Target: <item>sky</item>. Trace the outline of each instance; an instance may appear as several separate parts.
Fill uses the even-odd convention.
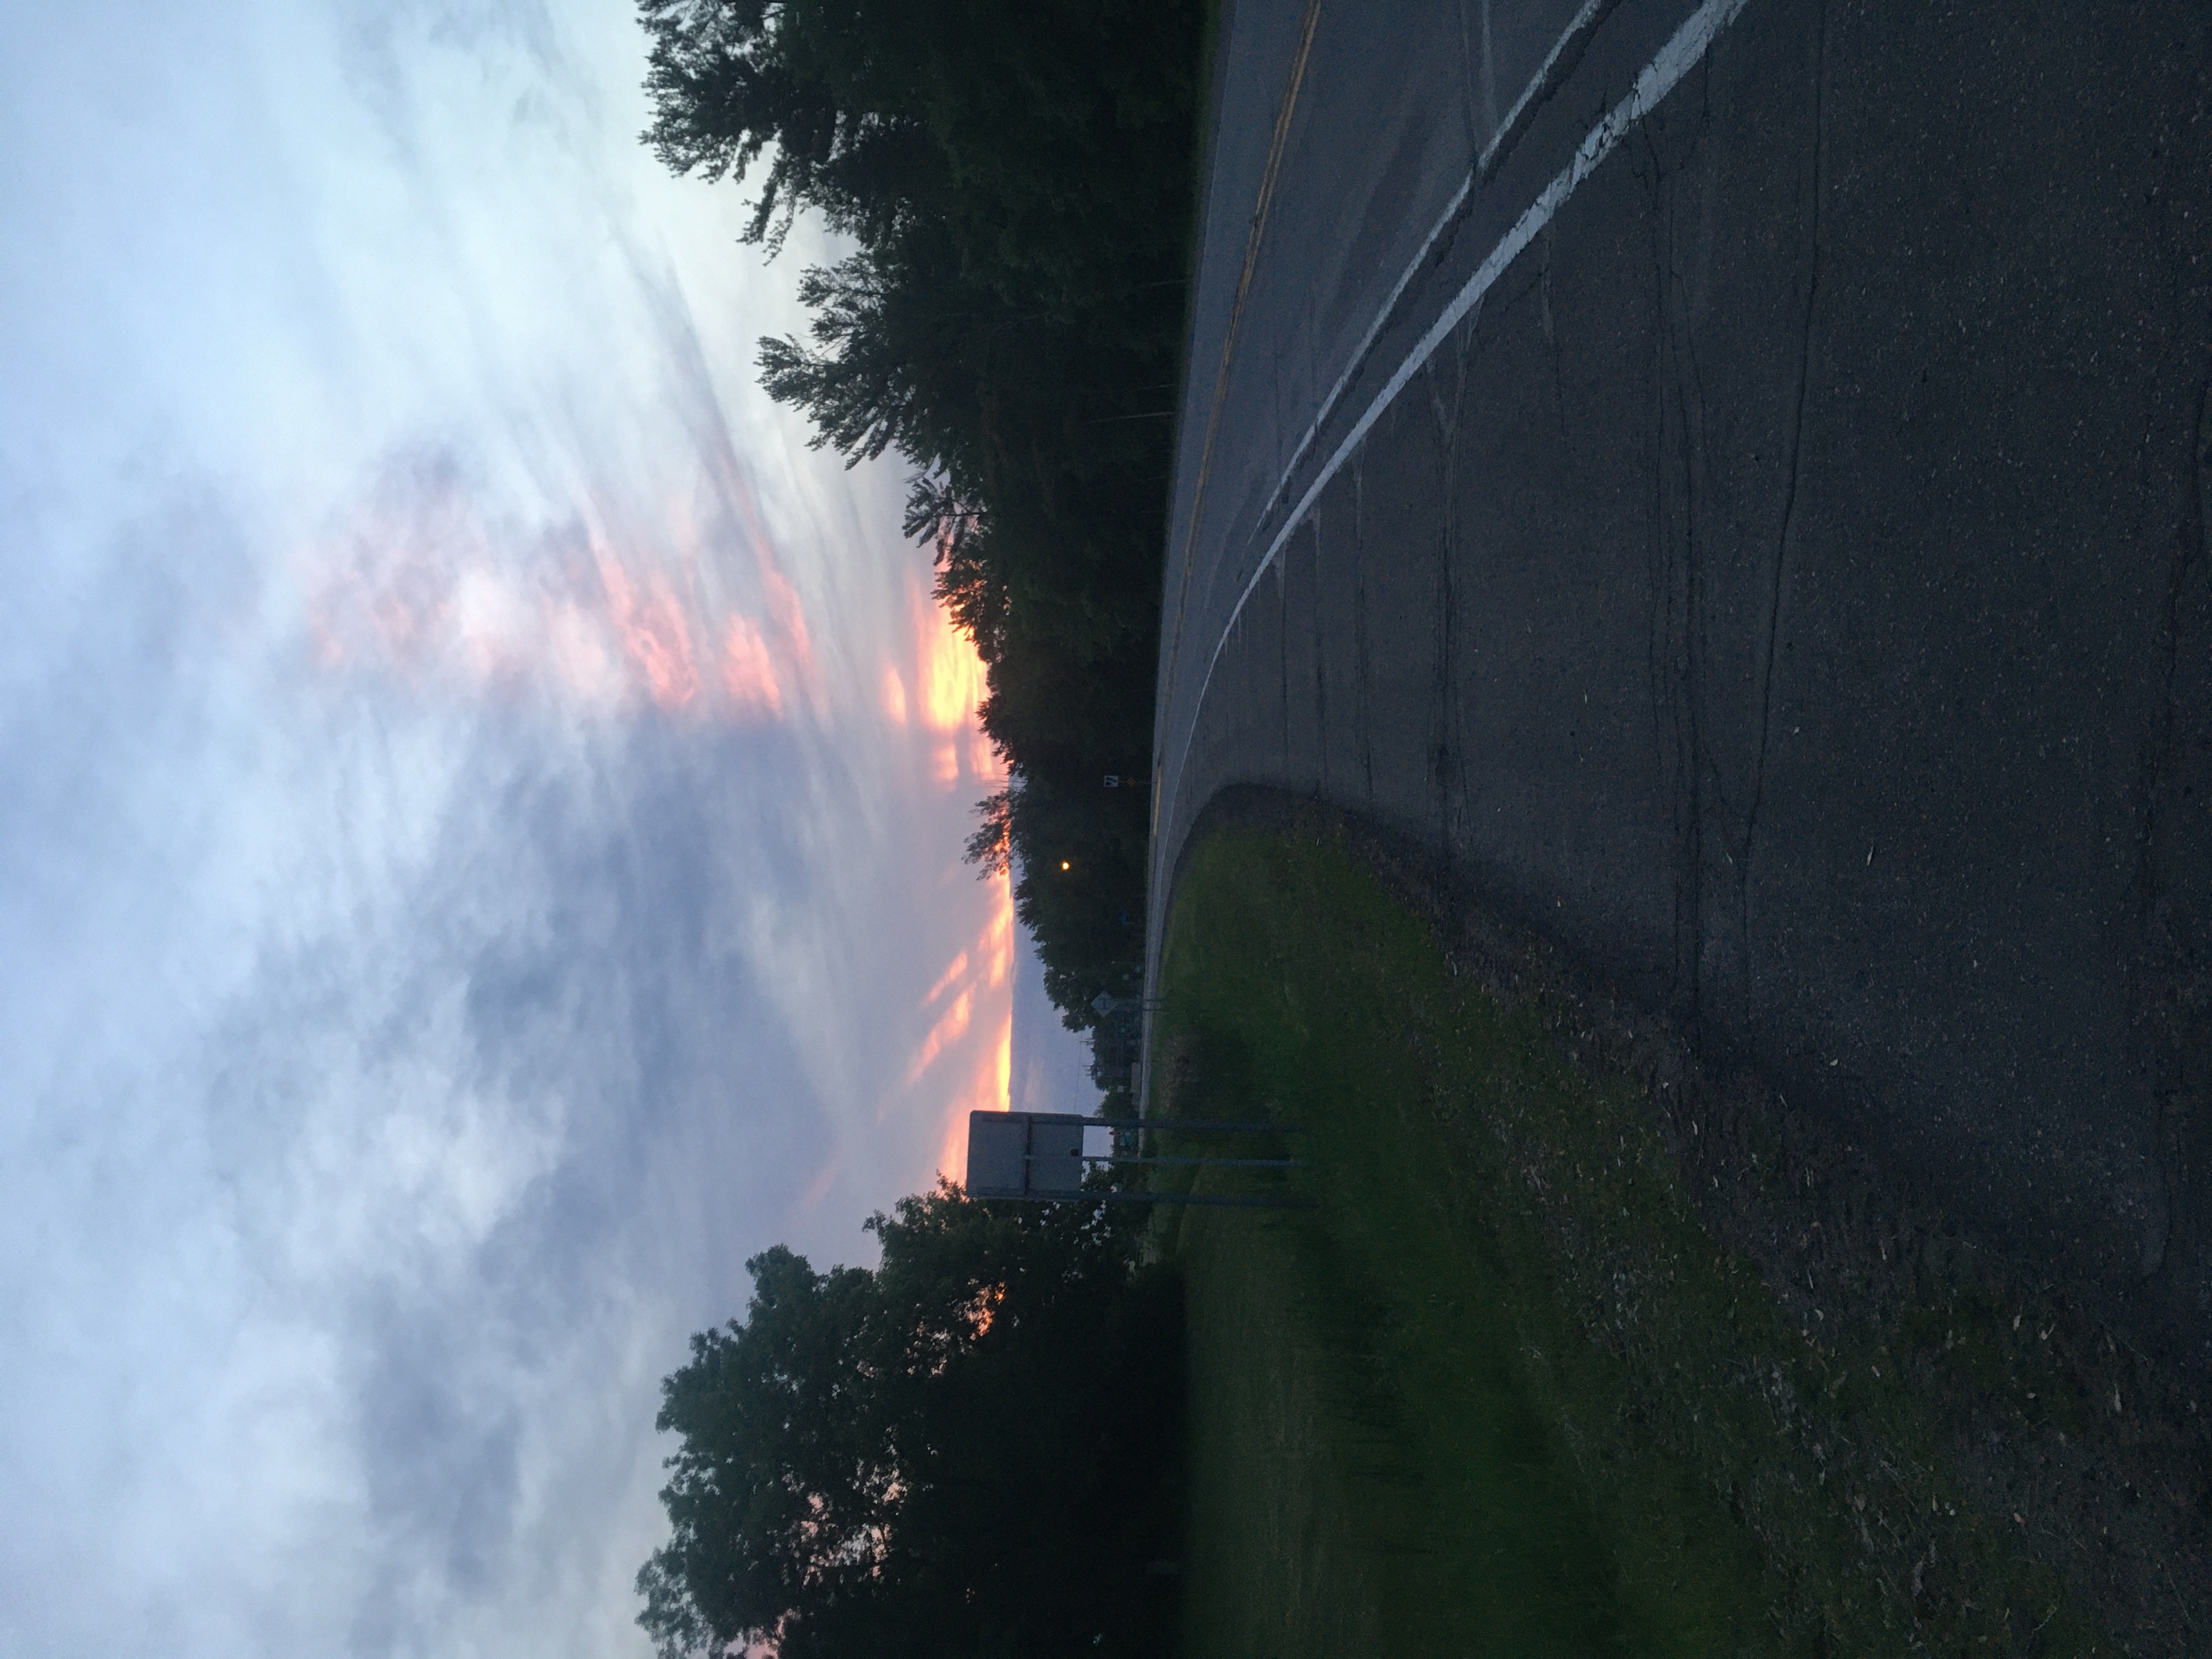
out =
[[[969,1107],[1087,1108],[1079,1052],[1045,1004],[1006,887],[958,861],[974,804],[999,778],[973,720],[980,666],[927,603],[926,556],[899,540],[896,468],[845,468],[754,386],[755,339],[800,330],[798,273],[829,251],[803,224],[776,263],[738,244],[745,193],[665,177],[641,145],[642,40],[623,0],[198,0],[190,6],[0,0],[0,1654],[181,1657],[642,1655],[630,1579],[660,1535],[657,1389],[693,1330],[740,1311],[747,1255],[781,1240],[827,1263],[872,1258],[860,1221],[959,1164]]]

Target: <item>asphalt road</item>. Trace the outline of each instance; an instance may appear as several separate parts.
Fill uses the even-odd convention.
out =
[[[1817,0],[1468,0],[1417,5],[1231,6],[1178,442],[1156,747],[1152,951],[1185,837],[1224,786],[1257,782],[1324,798],[1425,840],[1466,884],[1867,1144],[1974,1234],[2075,1283],[2127,1330],[2212,1362],[2212,613],[2205,519],[2212,310],[2212,15],[2201,7]]]

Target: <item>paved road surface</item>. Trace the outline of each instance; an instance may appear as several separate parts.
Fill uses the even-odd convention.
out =
[[[2204,517],[2212,325],[2212,13],[2185,3],[2089,7],[1923,0],[1496,0],[1259,5],[1229,17],[1174,495],[1158,729],[1152,949],[1189,826],[1224,785],[1265,783],[1323,797],[1426,839],[1468,885],[1874,1146],[1971,1228],[2087,1287],[2127,1328],[2212,1360],[2212,616]]]

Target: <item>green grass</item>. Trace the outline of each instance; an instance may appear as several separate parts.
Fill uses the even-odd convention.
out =
[[[1456,977],[1435,937],[1344,851],[1315,839],[1236,832],[1204,846],[1178,889],[1164,955],[1153,1098],[1181,1115],[1271,1116],[1301,1126],[1308,1211],[1162,1210],[1158,1238],[1187,1267],[1191,1362],[1185,1652],[1194,1659],[1298,1659],[1299,1656],[2024,1653],[2114,1651],[1945,1480],[1940,1427],[1887,1350],[1801,1333],[1750,1265],[1712,1242],[1683,1190],[1643,1086],[1601,1053],[1576,1054],[1569,1027],[1538,997],[1507,1007]]]

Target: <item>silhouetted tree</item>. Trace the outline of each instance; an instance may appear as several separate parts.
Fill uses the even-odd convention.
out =
[[[1146,1572],[1150,1561],[1176,1553],[1172,1469],[1180,1401],[1179,1296],[1170,1279],[1135,1262],[1130,1231],[1097,1210],[979,1205],[943,1184],[870,1221],[884,1248],[878,1270],[838,1267],[823,1274],[781,1246],[746,1263],[755,1286],[744,1320],[693,1338],[690,1361],[665,1381],[658,1427],[682,1437],[663,1495],[672,1535],[639,1574],[645,1626],[667,1659],[772,1642],[783,1659],[1157,1653],[1170,1631],[1172,1587]]]
[[[937,595],[987,664],[983,727],[1010,765],[1010,785],[975,844],[1005,850],[1024,870],[1021,908],[1066,1018],[1080,1026],[1097,991],[1127,988],[1141,936],[1145,860],[1129,848],[1149,814],[1140,789],[1103,791],[1103,777],[1148,778],[1170,431],[1164,415],[1176,379],[1194,167],[1199,0],[640,0],[651,44],[648,144],[676,172],[759,179],[748,238],[775,248],[802,208],[854,243],[850,254],[801,276],[809,337],[762,341],[766,389],[811,417],[818,442],[855,461],[895,450],[915,468],[906,529],[934,552]]]

